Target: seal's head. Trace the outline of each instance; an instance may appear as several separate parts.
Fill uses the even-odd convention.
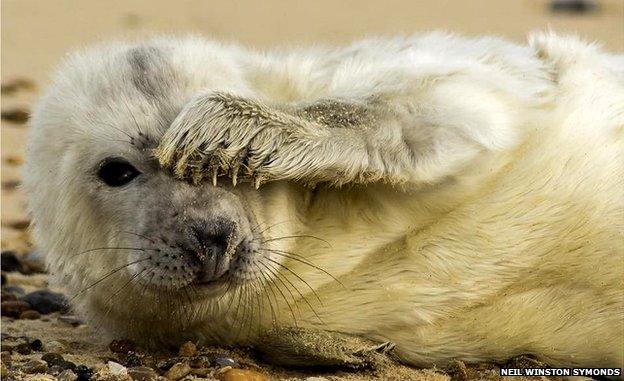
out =
[[[193,326],[207,326],[206,339],[228,340],[217,327],[231,325],[243,315],[228,308],[242,299],[250,300],[260,290],[259,283],[270,282],[279,270],[287,241],[274,238],[294,234],[290,225],[282,222],[295,219],[296,210],[288,206],[298,194],[282,183],[269,184],[258,191],[248,185],[209,184],[193,185],[177,180],[160,167],[153,153],[163,134],[186,102],[201,90],[210,89],[246,93],[237,48],[213,44],[200,40],[188,39],[182,41],[156,40],[147,45],[116,44],[99,47],[72,57],[64,65],[34,111],[25,172],[25,183],[36,243],[46,252],[48,264],[57,282],[67,289],[75,306],[84,314],[114,334],[146,339],[182,330],[193,331]]]

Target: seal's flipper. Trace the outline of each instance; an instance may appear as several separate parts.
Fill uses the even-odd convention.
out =
[[[274,329],[264,334],[259,341],[257,348],[263,359],[271,364],[288,367],[340,367],[356,369],[365,368],[374,368],[383,363],[389,361],[387,356],[394,348],[394,343],[384,343],[380,344],[361,338],[337,332],[311,329],[289,327],[285,328]]]

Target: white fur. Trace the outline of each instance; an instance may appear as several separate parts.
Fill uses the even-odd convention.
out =
[[[279,249],[299,253],[338,278],[344,287],[322,273],[293,260],[284,262],[313,288],[323,304],[314,303],[312,292],[299,283],[299,289],[313,306],[318,318],[299,296],[298,324],[360,335],[376,340],[394,342],[403,361],[418,365],[446,362],[454,358],[470,361],[501,360],[522,353],[533,353],[553,365],[624,366],[624,61],[572,37],[541,33],[532,35],[526,47],[491,38],[467,39],[437,33],[405,39],[363,41],[341,49],[320,48],[258,53],[195,39],[159,39],[150,44],[166,48],[185,83],[177,89],[171,117],[179,116],[171,129],[158,130],[157,105],[139,101],[131,89],[119,93],[109,107],[95,101],[106,83],[123,88],[117,59],[133,45],[116,43],[74,56],[62,70],[34,112],[25,180],[37,243],[48,252],[51,269],[76,298],[79,308],[113,333],[132,335],[160,335],[163,340],[181,328],[172,318],[154,319],[169,310],[154,305],[161,301],[130,287],[123,302],[113,306],[97,288],[78,293],[115,266],[109,256],[71,256],[76,252],[110,244],[108,232],[124,221],[93,206],[100,190],[86,187],[84,174],[111,149],[121,151],[115,140],[124,136],[107,124],[129,131],[130,114],[150,133],[163,139],[159,151],[165,165],[187,165],[174,160],[176,150],[191,154],[227,128],[254,128],[252,124],[205,123],[215,115],[195,116],[189,121],[194,101],[218,92],[249,99],[289,119],[293,110],[321,99],[337,98],[358,103],[372,95],[384,100],[381,107],[392,116],[369,128],[343,129],[305,121],[266,131],[257,146],[278,156],[261,174],[267,179],[353,184],[343,188],[321,185],[313,192],[291,182],[277,181],[244,193],[258,219],[267,226],[280,225],[263,233],[267,238],[291,234],[310,234],[328,241],[332,247],[302,238],[276,244]],[[192,323],[182,335],[232,342],[233,312],[225,313],[226,298],[215,305],[199,300],[186,306],[193,316]],[[274,302],[278,323],[289,324],[290,309],[282,300]],[[193,143],[180,130],[198,134]],[[285,269],[278,272],[298,283]],[[264,303],[256,308],[270,314]]]

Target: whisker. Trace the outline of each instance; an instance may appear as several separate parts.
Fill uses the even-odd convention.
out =
[[[124,233],[134,235],[145,239],[155,244],[155,241],[152,239],[144,235],[138,233],[127,231],[123,231],[123,230],[120,232]]]
[[[293,235],[289,236],[277,237],[262,241],[262,243],[266,243],[274,241],[286,239],[301,238],[306,238],[315,239],[325,243],[330,248],[332,247],[330,243],[327,241],[321,238],[315,236],[309,235]]]
[[[330,277],[344,288],[346,289],[342,282],[333,276],[332,274],[320,267],[311,262],[300,255],[286,251],[273,249],[263,248],[259,248],[258,250],[268,251],[269,252],[286,257],[287,258],[300,262],[320,271],[324,273]]]
[[[269,271],[287,290],[290,294],[294,304],[300,314],[299,308],[294,296],[290,290],[282,280],[273,269],[262,261],[258,262]],[[275,283],[276,286],[283,299],[287,305],[289,309],[294,322],[295,327],[297,327],[297,320],[291,305],[288,300],[288,299],[283,292],[279,286]]]
[[[282,264],[267,257],[264,258],[275,264],[284,268],[288,271],[295,276],[309,288],[316,297],[321,305],[323,304],[320,298],[314,289],[304,280],[297,274]],[[312,311],[318,319],[322,322],[322,320],[310,303],[306,297],[300,292],[298,288],[296,288],[288,278],[284,276],[288,283],[295,288],[296,291]]]
[[[151,248],[147,248],[125,247],[99,247],[101,248],[96,248],[87,250],[76,254],[72,255],[72,258],[76,256],[85,254],[98,251],[105,250],[126,250],[147,251],[149,250],[154,251],[160,251],[160,249]]]
[[[257,232],[257,234],[261,234],[278,225],[292,221],[292,219],[291,219],[283,221],[279,222],[278,222],[269,226],[265,228],[261,231]],[[252,229],[252,232],[254,232],[254,229]]]
[[[277,304],[277,298],[271,287],[268,283],[272,282],[262,270],[258,265],[257,263],[253,262],[252,261],[253,264],[259,272],[260,276],[261,276],[265,283],[263,289],[264,292],[269,303],[269,306],[271,310],[272,320],[272,324],[275,324],[276,320],[277,320],[274,308],[268,290],[267,292],[267,288],[270,289]]]
[[[296,277],[308,287],[316,297],[318,301],[322,304],[322,302],[320,298],[316,292],[303,278],[293,271],[288,267],[268,257],[264,257],[268,260],[285,269]]]
[[[119,271],[134,264],[139,263],[143,261],[150,260],[150,257],[146,257],[138,260],[133,261],[124,265],[120,266],[108,273],[97,281],[91,284],[85,288],[80,291],[69,300],[72,301],[77,297],[90,289],[95,286],[99,284],[113,275]]]

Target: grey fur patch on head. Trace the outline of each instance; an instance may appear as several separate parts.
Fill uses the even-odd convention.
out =
[[[152,46],[142,46],[131,49],[127,54],[127,58],[131,69],[131,80],[135,87],[148,98],[158,99],[164,97],[166,93],[172,89],[176,82],[177,77],[176,73],[162,50]]]

